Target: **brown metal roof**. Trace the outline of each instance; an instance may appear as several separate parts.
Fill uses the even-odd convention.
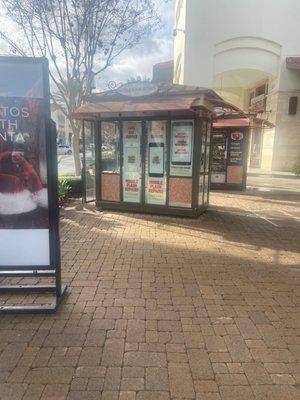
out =
[[[144,113],[164,111],[192,111],[192,108],[204,104],[200,101],[201,96],[197,97],[193,96],[173,96],[156,96],[144,98],[128,98],[121,100],[107,101],[103,98],[98,102],[88,102],[79,107],[70,117],[77,119],[94,118],[101,116],[109,116],[113,114]]]

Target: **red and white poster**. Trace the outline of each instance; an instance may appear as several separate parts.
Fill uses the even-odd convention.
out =
[[[148,123],[148,129],[146,163],[147,167],[146,182],[146,202],[149,204],[166,205],[166,173],[165,169],[166,147],[166,121],[152,121]]]
[[[43,68],[41,63],[16,62],[0,60],[0,67],[0,266],[46,266],[50,264],[48,198],[47,182],[45,111],[43,80]]]
[[[123,122],[123,152],[124,156],[123,161],[123,201],[127,202],[138,203],[140,202],[141,194],[141,171],[140,148],[142,127],[140,122],[131,121],[133,122]]]

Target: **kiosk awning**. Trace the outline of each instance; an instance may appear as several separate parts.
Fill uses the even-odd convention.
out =
[[[193,107],[202,106],[204,100],[202,96],[197,97],[193,96],[173,96],[150,97],[143,99],[127,99],[115,101],[107,101],[103,100],[96,103],[88,102],[79,107],[76,111],[71,114],[71,117],[75,119],[98,118],[101,114],[101,117],[107,117],[120,114],[139,113],[143,113],[169,111],[192,111]]]
[[[238,127],[252,127],[256,124],[260,125],[266,128],[273,128],[276,126],[275,125],[268,121],[264,119],[254,118],[228,118],[224,119],[218,119],[213,122],[213,128],[219,129],[217,128]]]
[[[246,118],[239,118],[233,119],[235,118],[231,119],[219,119],[215,121],[214,120],[213,127],[216,128],[237,127],[249,127],[250,125],[250,119]]]

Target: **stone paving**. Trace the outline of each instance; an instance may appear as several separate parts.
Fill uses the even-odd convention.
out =
[[[300,400],[300,383],[299,252],[300,248],[299,209],[295,198],[285,197],[277,198],[267,193],[244,194],[220,193],[211,194],[211,209],[197,220],[156,216],[95,211],[92,206],[83,208],[78,202],[63,211],[61,231],[63,271],[63,280],[69,284],[67,295],[57,314],[52,316],[1,316],[0,324],[0,400],[166,400],[170,399],[223,400]],[[29,297],[19,299],[28,303]]]

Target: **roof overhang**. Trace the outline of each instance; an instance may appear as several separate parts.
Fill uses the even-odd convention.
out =
[[[150,96],[143,98],[120,98],[112,100],[104,97],[95,102],[88,102],[79,107],[76,111],[71,114],[71,117],[75,119],[88,119],[111,118],[123,116],[144,116],[156,114],[166,114],[174,112],[190,114],[194,114],[197,110],[205,108],[208,111],[213,112],[214,108],[211,99],[207,99],[204,94],[196,96],[192,96],[178,95]]]
[[[246,118],[233,118],[229,119],[217,119],[213,124],[213,128],[215,129],[231,127],[249,127],[251,122],[250,119]]]

